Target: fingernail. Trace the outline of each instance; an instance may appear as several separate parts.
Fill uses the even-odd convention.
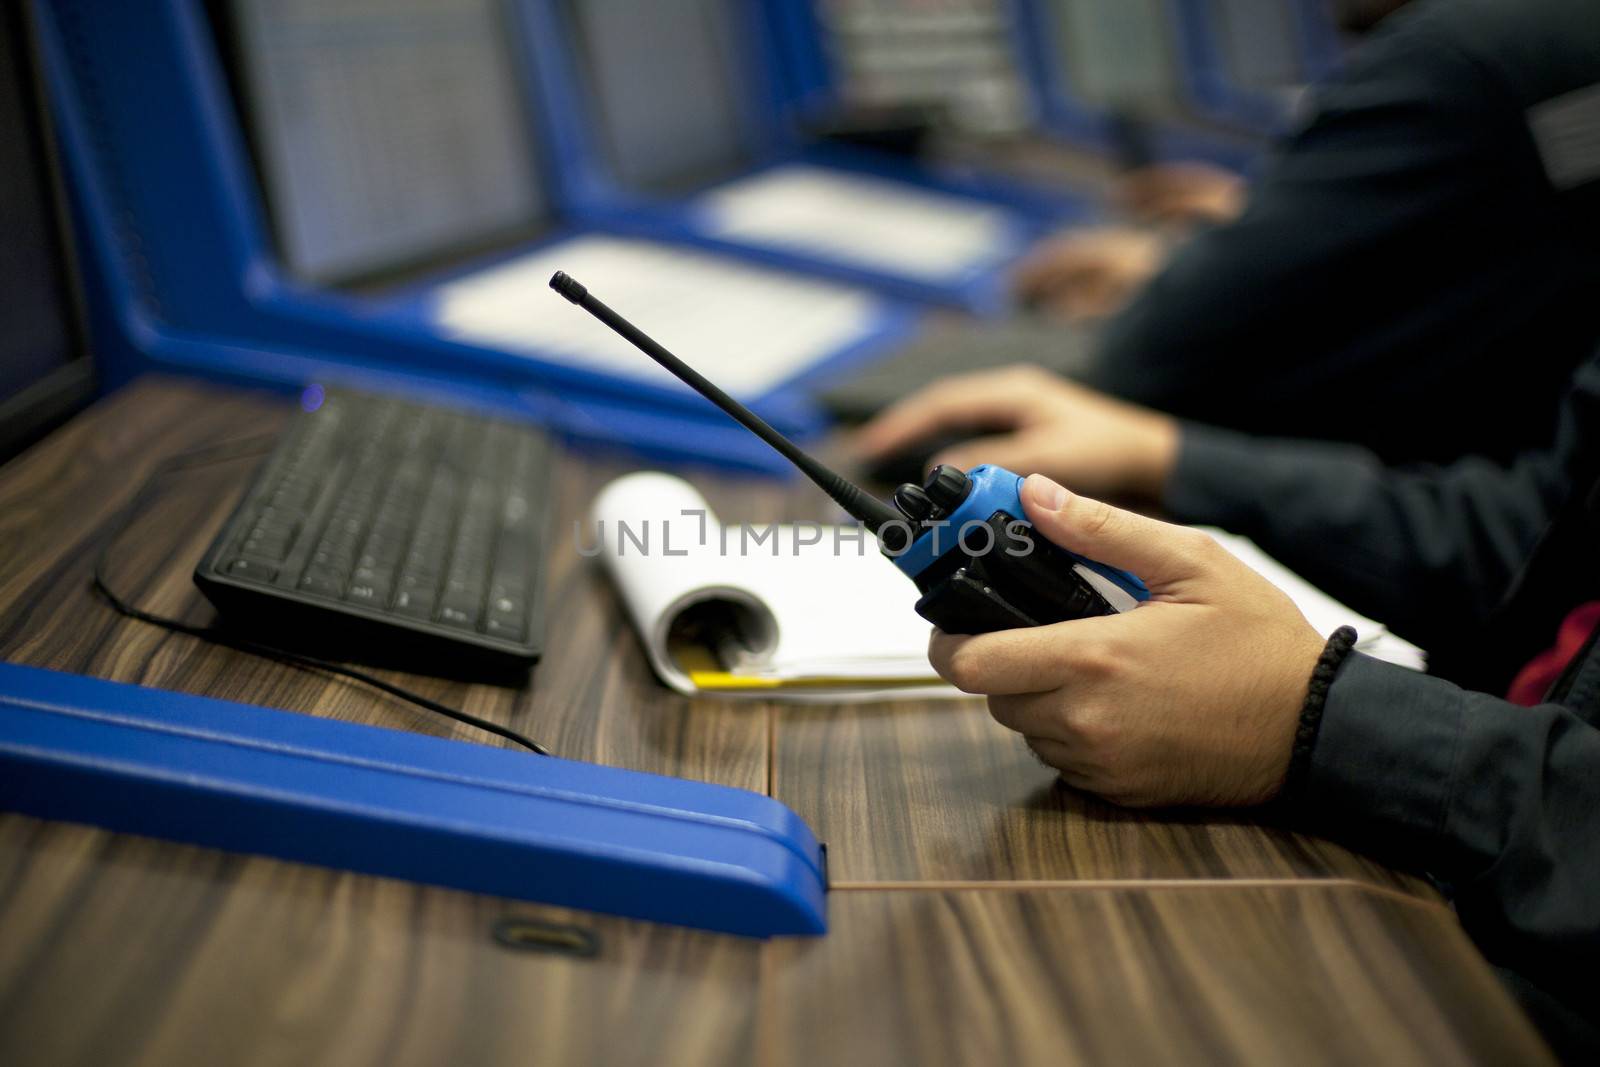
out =
[[[1067,489],[1045,476],[1034,474],[1027,479],[1034,484],[1034,491],[1037,499],[1051,510],[1060,510],[1070,497]]]

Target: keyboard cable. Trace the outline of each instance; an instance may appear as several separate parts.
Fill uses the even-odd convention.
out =
[[[362,683],[421,708],[504,739],[542,756],[552,755],[546,748],[524,734],[401,687],[360,669],[230,634],[215,627],[200,626],[144,610],[130,603],[113,591],[105,575],[112,548],[146,506],[157,484],[169,474],[267,453],[278,438],[270,434],[237,439],[178,453],[159,463],[113,522],[93,567],[92,587],[121,616],[232,649],[309,670],[325,672]]]

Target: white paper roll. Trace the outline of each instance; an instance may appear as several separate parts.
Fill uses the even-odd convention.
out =
[[[617,478],[602,489],[591,508],[585,551],[595,550],[616,582],[628,612],[658,676],[679,692],[694,693],[695,687],[670,654],[669,636],[688,611],[709,604],[722,604],[735,614],[743,642],[755,662],[770,656],[778,641],[778,624],[770,607],[748,589],[728,582],[743,574],[745,560],[738,555],[724,556],[720,524],[702,495],[683,479],[657,472],[640,472]]]

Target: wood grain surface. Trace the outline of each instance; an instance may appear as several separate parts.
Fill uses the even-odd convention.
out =
[[[844,890],[832,894],[827,937],[762,942],[548,908],[10,816],[0,821],[0,1062],[19,1065],[194,1065],[683,1064],[831,1065],[966,1064],[1419,1064],[1548,1062],[1541,1045],[1444,909],[1395,893],[1342,884]],[[594,934],[599,950],[589,959],[504,948],[490,932],[507,915],[570,924]]]
[[[557,473],[548,561],[549,649],[525,688],[454,682],[394,671],[376,672],[430,696],[526,732],[562,756],[771,792],[799,812],[830,845],[835,879],[847,882],[933,879],[1352,878],[1432,893],[1419,879],[1398,875],[1338,847],[1220,813],[1136,814],[1067,791],[973,700],[800,707],[683,698],[656,682],[610,582],[576,550],[577,524],[598,488],[633,466],[622,460],[568,456]],[[199,446],[274,431],[291,405],[284,397],[154,378],[121,391],[0,472],[0,659],[487,743],[502,742],[351,682],[271,662],[120,618],[89,588],[91,569],[121,511],[161,460]],[[192,581],[193,567],[232,508],[257,461],[252,458],[174,473],[165,478],[112,547],[112,587],[141,607],[205,624],[215,615]],[[810,485],[697,473],[689,475],[727,521],[785,520],[831,514]]]
[[[485,743],[503,742],[353,683],[253,657],[118,617],[89,587],[94,558],[108,542],[108,529],[160,460],[193,448],[274,430],[288,413],[289,400],[159,379],[124,390],[0,471],[0,659]],[[566,463],[555,478],[553,543],[548,553],[549,641],[546,655],[524,688],[454,682],[394,671],[374,672],[441,701],[523,731],[563,756],[753,789],[766,789],[768,740],[764,714],[716,700],[687,701],[656,683],[609,583],[576,551],[574,521],[604,480],[627,467]],[[258,458],[173,473],[156,485],[154,495],[112,547],[111,586],[139,607],[204,624],[215,614],[193,583],[193,568],[237,501]],[[738,492],[736,479],[722,491]]]
[[[904,888],[839,892],[832,899],[833,930],[827,943],[790,941],[771,947],[768,999],[776,1062],[788,1064],[1412,1064],[1549,1062],[1542,1044],[1443,908],[1365,886],[1301,884],[1268,886],[972,887],[960,889]]]
[[[533,735],[559,755],[770,792],[796,809],[831,846],[830,932],[823,940],[756,943],[0,815],[0,1064],[176,1064],[1224,1062],[1538,1062],[1543,1051],[1431,889],[1345,850],[1225,812],[1133,814],[1064,790],[976,701],[785,707],[677,697],[654,680],[608,581],[576,551],[574,522],[623,461],[563,456],[553,499],[547,656],[524,687],[469,684],[385,671],[386,677]],[[160,460],[198,446],[276,430],[290,405],[282,397],[152,378],[115,394],[0,472],[0,659],[486,743],[498,742],[350,682],[278,664],[122,619],[90,591],[90,570],[128,502]],[[192,569],[251,473],[248,460],[173,474],[113,546],[112,584],[140,606],[206,624],[213,614],[192,583]],[[810,486],[697,474],[691,477],[726,521],[828,516]],[[488,932],[505,915],[537,915],[595,931],[602,950],[592,961],[506,949]]]
[[[1209,811],[1141,812],[1111,805],[1065,787],[1053,772],[1035,759],[1017,735],[996,724],[980,701],[958,705],[900,704],[823,709],[785,708],[777,719],[773,794],[800,814],[829,845],[830,872],[837,883],[1018,879],[1351,878],[1432,897],[1434,891],[1419,877],[1395,872],[1329,842],[1265,825],[1257,816]]]
[[[14,1067],[133,1064],[151,1067],[533,1064],[742,1064],[752,1062],[760,942],[658,925],[607,918],[23,818],[0,816],[0,1062]],[[586,960],[504,948],[490,934],[495,922],[509,915],[576,923],[598,935],[599,955]]]

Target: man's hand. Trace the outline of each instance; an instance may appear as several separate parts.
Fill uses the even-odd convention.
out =
[[[1034,752],[1072,786],[1129,806],[1243,806],[1265,802],[1278,793],[1287,773],[1298,716],[1324,642],[1287,597],[1202,533],[1162,523],[1073,494],[1036,475],[1025,482],[1022,503],[1037,532],[1066,549],[1140,575],[1152,591],[1151,600],[1124,614],[973,636],[933,635],[929,658],[940,675],[966,692],[987,695],[994,719],[1023,735]]]
[[[1018,298],[1071,321],[1081,321],[1109,316],[1120,310],[1149,279],[1160,270],[1166,259],[1165,241],[1158,235],[1128,226],[1071,231],[1043,242],[1020,263],[1013,276],[1013,288]]]
[[[855,444],[867,459],[882,458],[953,430],[982,430],[985,435],[933,456],[934,463],[950,463],[963,469],[989,462],[1023,474],[1042,473],[1082,490],[1105,495],[1159,497],[1178,450],[1178,427],[1170,417],[1122,402],[1030,366],[1021,366],[949,377],[926,387],[887,409],[860,431]]]
[[[1244,212],[1249,189],[1244,179],[1230,171],[1203,163],[1171,163],[1154,165],[1137,170],[1123,178],[1118,189],[1118,198],[1131,216],[1144,222],[1184,226],[1208,223],[1219,224],[1234,220]]]

